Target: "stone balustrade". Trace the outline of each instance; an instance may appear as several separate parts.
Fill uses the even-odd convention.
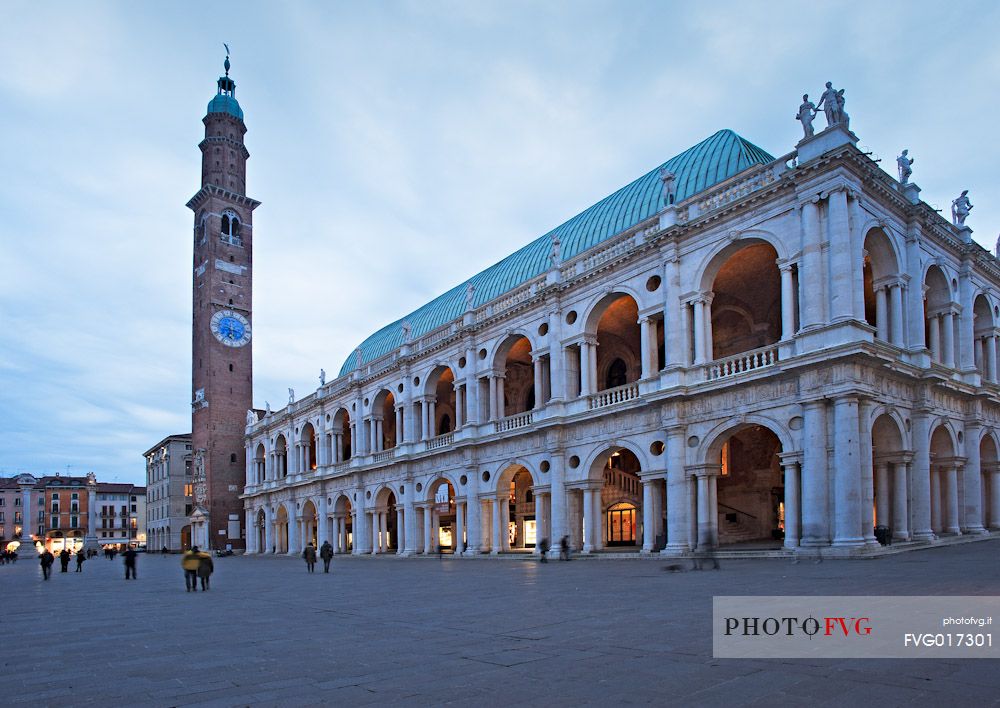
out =
[[[706,367],[706,379],[711,380],[730,377],[773,365],[778,362],[778,345],[772,345],[711,362]]]
[[[590,396],[589,401],[589,409],[592,410],[606,407],[616,405],[623,402],[639,398],[639,384],[636,382],[598,392]]]

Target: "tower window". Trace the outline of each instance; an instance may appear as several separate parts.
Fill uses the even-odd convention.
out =
[[[228,367],[228,368],[231,373],[234,369],[233,365],[231,362]]]
[[[231,453],[230,458],[230,462],[232,463],[236,463],[236,457],[237,457],[235,453]]]
[[[238,215],[234,212],[230,210],[226,210],[222,216],[220,237],[223,241],[235,246],[242,246],[242,242],[240,236],[240,221]]]

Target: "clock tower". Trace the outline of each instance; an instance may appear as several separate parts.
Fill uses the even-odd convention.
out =
[[[244,436],[247,410],[252,407],[252,214],[260,203],[246,196],[246,164],[249,154],[244,145],[245,126],[243,112],[235,97],[235,82],[229,77],[230,63],[228,54],[224,64],[225,76],[218,78],[217,91],[204,116],[205,136],[199,147],[202,153],[201,188],[186,204],[194,213],[193,246],[192,416],[193,478],[192,544],[204,549],[244,549],[243,504],[239,498],[245,482]]]

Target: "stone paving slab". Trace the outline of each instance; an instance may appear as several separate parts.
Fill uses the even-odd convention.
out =
[[[444,705],[572,705],[608,703],[726,706],[786,703],[818,705],[1000,705],[1000,672],[981,661],[875,660],[713,660],[709,629],[713,594],[1000,595],[1000,538],[873,559],[792,563],[786,559],[728,560],[719,571],[665,572],[666,562],[621,559],[614,563],[471,562],[467,559],[338,558],[331,574],[307,574],[301,560],[293,557],[218,558],[210,592],[185,593],[179,556],[140,555],[138,581],[125,581],[120,561],[90,560],[82,573],[55,574],[45,583],[35,563],[0,566],[4,603],[0,665],[4,676],[0,705],[73,706],[100,704],[167,706]]]

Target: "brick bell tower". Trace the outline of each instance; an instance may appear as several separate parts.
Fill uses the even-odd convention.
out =
[[[235,97],[235,82],[229,77],[230,63],[227,49],[225,76],[218,78],[216,95],[210,102],[204,119],[205,136],[199,147],[202,153],[201,188],[186,204],[194,213],[192,352],[192,386],[193,510],[191,517],[192,543],[203,549],[244,549],[243,506],[239,496],[245,483],[244,437],[247,413],[252,404],[252,215],[259,202],[246,197],[245,180],[248,152],[243,143],[246,130],[242,110]]]

